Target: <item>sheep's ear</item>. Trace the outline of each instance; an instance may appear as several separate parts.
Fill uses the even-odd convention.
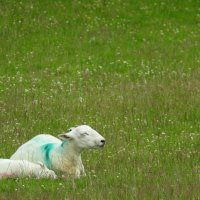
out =
[[[58,139],[59,138],[63,141],[67,140],[71,140],[74,139],[67,134],[68,133],[65,133],[58,135]]]
[[[38,161],[38,165],[39,164],[41,168],[45,169],[47,167],[43,164],[45,163],[41,163],[43,162]]]

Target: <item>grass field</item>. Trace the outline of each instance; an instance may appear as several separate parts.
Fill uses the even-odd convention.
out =
[[[103,150],[93,150],[83,152],[82,157],[86,170],[87,176],[78,180],[29,180],[25,179],[0,181],[0,200],[15,199],[93,199],[118,199],[175,200],[179,199],[190,200],[200,200],[200,4],[198,0],[171,0],[167,1],[153,0],[121,0],[49,1],[45,0],[37,1],[26,0],[19,1],[9,0],[0,2],[0,105],[1,113],[0,142],[0,157],[9,157],[23,143],[39,133],[48,133],[56,136],[76,124],[87,124],[99,131],[106,139],[107,143]]]

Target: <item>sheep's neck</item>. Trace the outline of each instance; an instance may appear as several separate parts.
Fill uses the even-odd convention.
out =
[[[63,155],[64,154],[63,158],[66,157],[67,154],[67,159],[70,160],[72,159],[73,160],[78,157],[79,158],[81,153],[81,149],[75,146],[73,142],[63,142],[61,145]]]
[[[58,147],[61,151],[61,154],[58,154],[57,157],[58,160],[55,161],[55,170],[61,171],[70,175],[72,175],[76,177],[79,177],[81,172],[82,166],[81,155],[81,150],[76,147],[73,143],[74,142],[64,142]],[[59,165],[56,164],[59,163]]]

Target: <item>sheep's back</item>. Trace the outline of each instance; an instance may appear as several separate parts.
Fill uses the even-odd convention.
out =
[[[42,134],[38,135],[34,137],[30,140],[27,142],[31,142],[35,143],[35,142],[40,145],[46,144],[49,143],[61,143],[63,142],[59,139],[51,135],[47,134]]]
[[[40,170],[40,166],[37,164],[32,163],[26,160],[16,160],[4,159],[0,159],[0,172],[3,173],[13,173],[17,175],[31,175],[31,173],[34,169],[36,171]]]
[[[43,162],[43,155],[41,151],[42,151],[41,147],[45,145],[51,143],[59,144],[63,143],[57,138],[53,136],[46,134],[41,134],[34,137],[30,140],[25,143],[19,147],[15,153],[11,156],[11,159],[19,160],[22,159],[28,160],[34,162],[39,161]]]

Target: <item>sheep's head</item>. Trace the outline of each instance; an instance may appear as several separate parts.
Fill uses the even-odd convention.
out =
[[[66,133],[59,135],[59,138],[64,141],[66,140],[71,141],[72,141],[80,148],[92,148],[103,147],[105,144],[105,139],[96,131],[90,127],[86,125],[81,125],[70,129],[68,133]]]

